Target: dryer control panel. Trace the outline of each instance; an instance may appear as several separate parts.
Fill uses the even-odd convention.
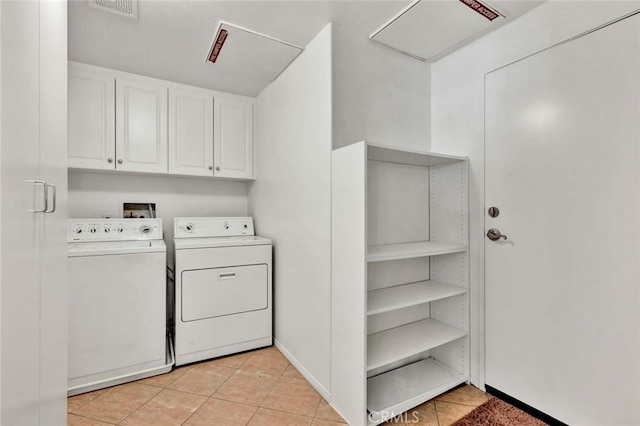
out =
[[[180,217],[174,219],[174,238],[181,238],[216,237],[254,235],[253,217]]]
[[[68,242],[91,242],[114,241],[147,240],[155,240],[163,238],[162,219],[68,219]]]

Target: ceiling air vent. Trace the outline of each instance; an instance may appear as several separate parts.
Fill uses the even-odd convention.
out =
[[[128,18],[137,19],[138,11],[138,0],[88,0],[90,5],[98,9],[106,11],[120,15],[128,17]]]

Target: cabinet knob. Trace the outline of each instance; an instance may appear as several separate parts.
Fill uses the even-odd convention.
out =
[[[119,164],[123,164],[123,160],[122,159],[118,159],[117,162]]]
[[[208,168],[209,170],[213,170],[213,166],[209,166]]]
[[[220,171],[220,167],[218,167],[220,166],[216,167],[216,171]]]
[[[109,158],[108,157],[107,162],[111,164],[112,162],[113,164],[113,158]]]

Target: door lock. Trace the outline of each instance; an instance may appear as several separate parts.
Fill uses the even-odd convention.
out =
[[[499,230],[495,228],[490,228],[492,229],[489,229],[486,235],[492,241],[497,241],[501,239],[507,240],[507,236],[505,234],[501,234]]]
[[[500,212],[500,211],[498,207],[493,206],[488,209],[488,213],[490,217],[494,218],[499,216]]]

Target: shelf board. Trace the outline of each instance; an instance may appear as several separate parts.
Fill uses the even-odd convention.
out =
[[[369,426],[377,425],[423,403],[464,382],[468,379],[464,375],[441,363],[431,358],[429,358],[371,378],[367,380],[367,409],[372,413],[369,417]]]
[[[421,242],[416,242],[368,246],[367,261],[372,262],[394,260],[440,255],[463,252],[467,250],[467,246],[457,244],[443,243],[431,241],[425,241]]]
[[[403,149],[377,144],[367,143],[367,156],[368,160],[396,163],[429,167],[451,164],[466,161],[468,157],[462,157],[416,150],[407,149]]]
[[[461,287],[434,281],[422,281],[418,282],[370,291],[368,293],[368,305],[367,315],[372,315],[404,308],[446,298],[466,293],[468,289]]]
[[[467,335],[466,331],[438,321],[432,318],[428,318],[394,328],[369,335],[367,340],[367,372],[421,353],[461,338]]]

